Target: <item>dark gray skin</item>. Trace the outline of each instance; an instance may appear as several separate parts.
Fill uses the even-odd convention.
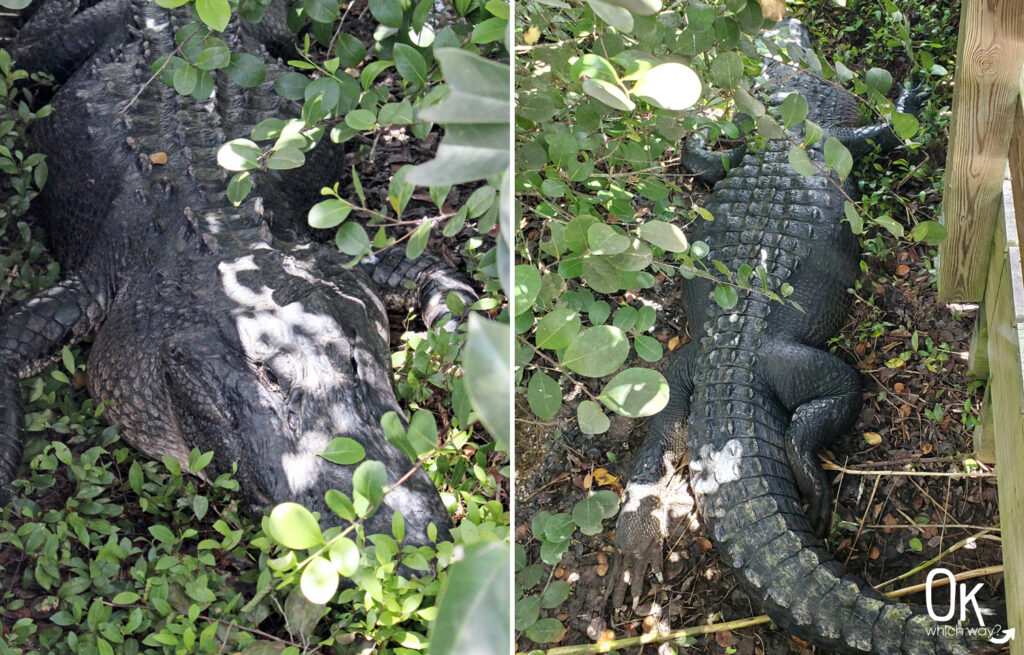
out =
[[[886,599],[863,580],[846,573],[821,541],[829,522],[829,484],[816,453],[851,428],[860,411],[860,379],[856,370],[820,348],[843,324],[858,266],[858,241],[843,222],[845,194],[853,188],[823,174],[803,177],[788,164],[789,141],[771,139],[763,151],[749,152],[713,190],[705,205],[716,220],[698,222],[690,238],[708,243],[710,260],[719,260],[734,272],[744,264],[767,269],[767,288],[777,293],[788,282],[804,312],[741,289],[737,306],[724,311],[713,301],[713,283],[700,277],[684,283],[683,302],[694,339],[670,363],[666,373],[671,392],[669,405],[654,418],[635,459],[615,537],[620,556],[613,579],[612,607],[621,605],[630,586],[635,606],[647,567],[660,574],[663,544],[672,522],[695,509],[678,470],[689,459],[690,485],[713,541],[748,595],[759,603],[777,626],[832,653],[875,653],[887,655],[962,654],[985,648],[985,639],[929,633],[937,626],[923,608]],[[899,143],[886,125],[861,126],[855,97],[811,74],[777,62],[766,71],[777,103],[786,92],[799,91],[809,101],[809,118],[845,144],[855,156],[873,147],[868,139],[887,149]],[[906,91],[897,104],[901,111],[915,112],[918,98]],[[807,150],[813,161],[824,171],[821,145]],[[708,171],[716,161],[721,172],[720,154],[707,155]]]
[[[259,89],[243,90],[219,75],[214,101],[199,104],[158,82],[148,85],[124,116],[117,114],[150,78],[149,63],[174,49],[173,31],[191,19],[181,13],[168,14],[149,0],[104,0],[81,14],[51,11],[61,19],[50,25],[53,42],[79,48],[71,54],[57,47],[49,71],[67,78],[69,62],[81,63],[53,98],[54,113],[33,131],[38,150],[47,154],[50,179],[34,210],[48,232],[55,255],[73,276],[0,317],[0,494],[6,503],[21,460],[23,416],[19,381],[71,338],[96,334],[87,367],[88,389],[96,399],[111,403],[107,413],[128,442],[153,458],[169,454],[185,464],[191,448],[214,452],[213,473],[229,472],[234,463],[245,504],[257,515],[284,501],[297,501],[322,514],[323,526],[343,524],[325,505],[324,493],[333,487],[351,495],[353,466],[339,466],[317,456],[334,437],[349,437],[363,444],[367,459],[384,462],[391,485],[413,467],[408,457],[386,442],[379,418],[390,410],[403,414],[392,389],[387,315],[379,294],[383,287],[417,282],[428,323],[442,315],[445,294],[453,290],[468,303],[476,299],[471,287],[430,257],[411,263],[390,253],[368,271],[344,268],[347,258],[321,244],[296,244],[276,239],[269,228],[276,215],[295,222],[307,209],[303,194],[335,179],[329,170],[308,165],[297,174],[261,176],[257,192],[236,209],[225,197],[227,175],[215,162],[220,143],[246,135],[259,119],[289,115],[266,81]],[[385,504],[367,523],[367,532],[390,532],[393,511],[403,512],[408,544],[429,545],[428,524],[436,525],[439,540],[449,539],[449,516],[429,476],[420,469],[385,497]],[[45,50],[29,41],[27,59],[46,68]],[[232,24],[222,36],[235,49],[244,37]],[[45,12],[65,5],[60,0],[40,8],[33,21],[50,20]],[[149,153],[167,152],[166,166],[150,165]]]

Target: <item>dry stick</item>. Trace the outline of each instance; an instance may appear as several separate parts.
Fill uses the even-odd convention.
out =
[[[844,563],[848,564],[855,551],[856,546],[863,531],[866,521],[871,510],[873,500],[876,494],[880,481],[881,477],[876,477],[875,481],[864,512],[858,526],[858,530],[853,541],[846,559]]]
[[[543,651],[544,655],[586,655],[594,653],[604,653],[614,650],[635,646],[681,640],[693,636],[735,630],[767,623],[772,621],[766,614],[754,617],[709,625],[696,626],[663,633],[650,633],[639,636],[610,641],[603,641],[598,643],[556,647]],[[954,582],[1003,572],[1003,565],[996,565],[964,572],[953,576]],[[925,590],[926,585],[920,584],[883,594],[889,598],[898,598]],[[945,576],[935,581],[932,586],[936,587],[948,584],[949,579]]]
[[[912,471],[896,470],[866,470],[849,468],[824,459],[822,463],[823,468],[827,470],[839,471],[853,475],[876,476],[897,476],[920,477],[948,477],[958,479],[964,479],[996,477],[996,473],[980,472],[967,473],[947,472]]]

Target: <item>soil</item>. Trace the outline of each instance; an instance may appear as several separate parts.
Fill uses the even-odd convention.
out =
[[[972,438],[985,388],[968,372],[968,354],[977,306],[942,306],[935,297],[934,248],[884,235],[885,251],[863,255],[868,270],[861,275],[849,318],[831,350],[861,372],[863,380],[863,408],[855,428],[822,454],[831,469],[834,519],[827,546],[852,573],[877,585],[909,572],[966,538],[982,535],[976,541],[945,556],[938,565],[959,573],[1002,564],[996,480],[990,467],[973,460]],[[609,564],[614,560],[613,521],[606,521],[606,532],[592,536],[574,535],[572,545],[547,578],[570,582],[572,593],[565,603],[540,615],[560,619],[567,629],[550,647],[626,638],[652,632],[757,617],[762,610],[743,592],[717,552],[698,517],[695,529],[679,526],[666,548],[664,581],[647,577],[639,607],[609,607]],[[575,504],[600,487],[621,493],[631,471],[632,454],[644,437],[647,421],[612,416],[610,429],[603,435],[583,435],[576,426],[576,405],[587,396],[570,387],[559,415],[551,421],[538,421],[520,396],[516,424],[516,540],[525,547],[528,563],[540,562],[539,541],[530,533],[530,520],[538,511],[571,512]],[[686,653],[761,655],[808,654],[822,652],[766,623],[753,627],[698,637]],[[661,279],[652,289],[605,298],[613,306],[644,303],[660,308],[654,334],[669,351],[688,343],[687,321],[679,302],[680,279]],[[918,220],[938,220],[939,190],[916,188],[913,181],[897,192],[907,198],[924,198],[907,206]],[[985,584],[978,596],[982,606],[998,607],[1004,592],[1001,573],[970,580]],[[936,135],[927,151],[916,156],[939,168],[944,164],[945,135]],[[884,586],[885,592],[923,583],[928,569]],[[671,181],[699,194],[707,193],[678,170]],[[672,652],[666,643],[623,649],[630,653]],[[515,645],[520,652],[539,647],[520,632]],[[584,380],[595,396],[613,374],[604,379]],[[970,479],[944,474],[977,471]],[[905,598],[923,605],[923,592]],[[635,358],[624,366],[653,366]],[[652,367],[663,370],[667,356]],[[912,477],[900,474],[911,471],[926,474]]]

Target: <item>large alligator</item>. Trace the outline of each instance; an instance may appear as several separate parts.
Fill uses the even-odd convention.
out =
[[[108,415],[129,443],[153,457],[170,455],[187,464],[191,448],[214,452],[213,471],[229,472],[235,463],[244,501],[257,514],[290,499],[321,513],[325,525],[341,522],[326,507],[324,493],[332,487],[351,494],[353,466],[337,466],[318,456],[333,437],[351,437],[362,444],[367,458],[385,463],[391,485],[413,467],[408,457],[386,440],[379,420],[386,411],[402,412],[392,388],[386,312],[379,295],[381,287],[418,283],[427,318],[443,315],[444,295],[453,290],[469,303],[476,295],[456,274],[425,261],[408,262],[387,253],[370,273],[346,267],[346,258],[330,247],[279,241],[267,226],[275,216],[301,221],[308,192],[328,183],[333,172],[308,166],[289,176],[263,176],[254,195],[236,208],[225,198],[226,174],[217,164],[217,150],[225,141],[247,135],[255,123],[288,110],[267,83],[248,91],[216,73],[213,99],[199,103],[158,82],[148,84],[150,63],[175,51],[174,31],[191,21],[186,11],[167,12],[149,0],[103,0],[76,13],[74,0],[47,0],[25,28],[20,50],[25,59],[66,80],[52,100],[54,113],[33,130],[35,148],[47,155],[50,178],[35,207],[60,262],[73,275],[0,317],[0,500],[7,501],[21,460],[23,416],[19,381],[70,338],[95,333],[86,371],[90,394],[109,404]],[[449,538],[449,515],[428,475],[419,469],[385,498],[385,505],[367,523],[367,532],[389,532],[393,510],[402,510],[410,543],[428,544],[428,523],[437,525],[439,538]],[[260,53],[260,46],[233,23],[221,36],[232,47]],[[154,165],[149,155],[166,152],[166,165]]]
[[[684,283],[683,302],[695,338],[670,363],[666,373],[671,392],[669,405],[652,420],[648,433],[635,458],[615,536],[619,557],[611,603],[620,606],[629,585],[635,601],[648,566],[660,572],[663,545],[672,517],[683,516],[694,507],[678,471],[689,454],[689,482],[713,541],[743,588],[781,628],[830,652],[923,655],[965,653],[985,646],[985,637],[937,626],[922,608],[886,599],[863,580],[847,574],[826,548],[821,537],[829,523],[828,480],[817,458],[817,451],[851,428],[859,413],[861,387],[858,372],[820,347],[839,330],[847,315],[849,293],[858,269],[858,241],[844,222],[844,202],[853,187],[826,173],[821,143],[806,150],[820,173],[803,176],[788,164],[789,140],[769,139],[763,149],[748,152],[714,188],[705,205],[716,220],[697,222],[690,239],[708,244],[708,259],[719,260],[731,270],[763,267],[767,278],[753,277],[754,290],[763,283],[777,295],[786,283],[802,309],[770,300],[759,291],[739,290],[736,306],[725,310],[713,300],[714,282],[700,278]],[[877,146],[887,150],[900,142],[885,124],[862,126],[856,98],[811,72],[774,61],[765,70],[774,103],[792,91],[801,93],[809,104],[809,117],[857,155]],[[896,108],[915,113],[919,96],[905,89]],[[722,169],[720,153],[708,159]],[[798,38],[803,26],[789,25]]]

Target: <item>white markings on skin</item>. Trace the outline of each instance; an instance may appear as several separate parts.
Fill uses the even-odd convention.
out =
[[[167,22],[157,23],[153,18],[147,18],[145,22],[145,29],[156,32],[162,31],[168,27],[169,23]]]
[[[297,445],[296,452],[282,454],[281,462],[290,490],[294,495],[299,495],[311,488],[316,478],[315,473],[322,464],[316,453],[323,452],[330,440],[328,436],[319,432],[311,431],[304,434]]]
[[[730,439],[721,450],[714,450],[712,445],[706,444],[701,447],[699,456],[691,461],[690,466],[693,491],[700,495],[708,495],[716,492],[721,485],[740,479],[741,475],[739,468],[740,462],[743,455],[743,449],[739,440]]]

